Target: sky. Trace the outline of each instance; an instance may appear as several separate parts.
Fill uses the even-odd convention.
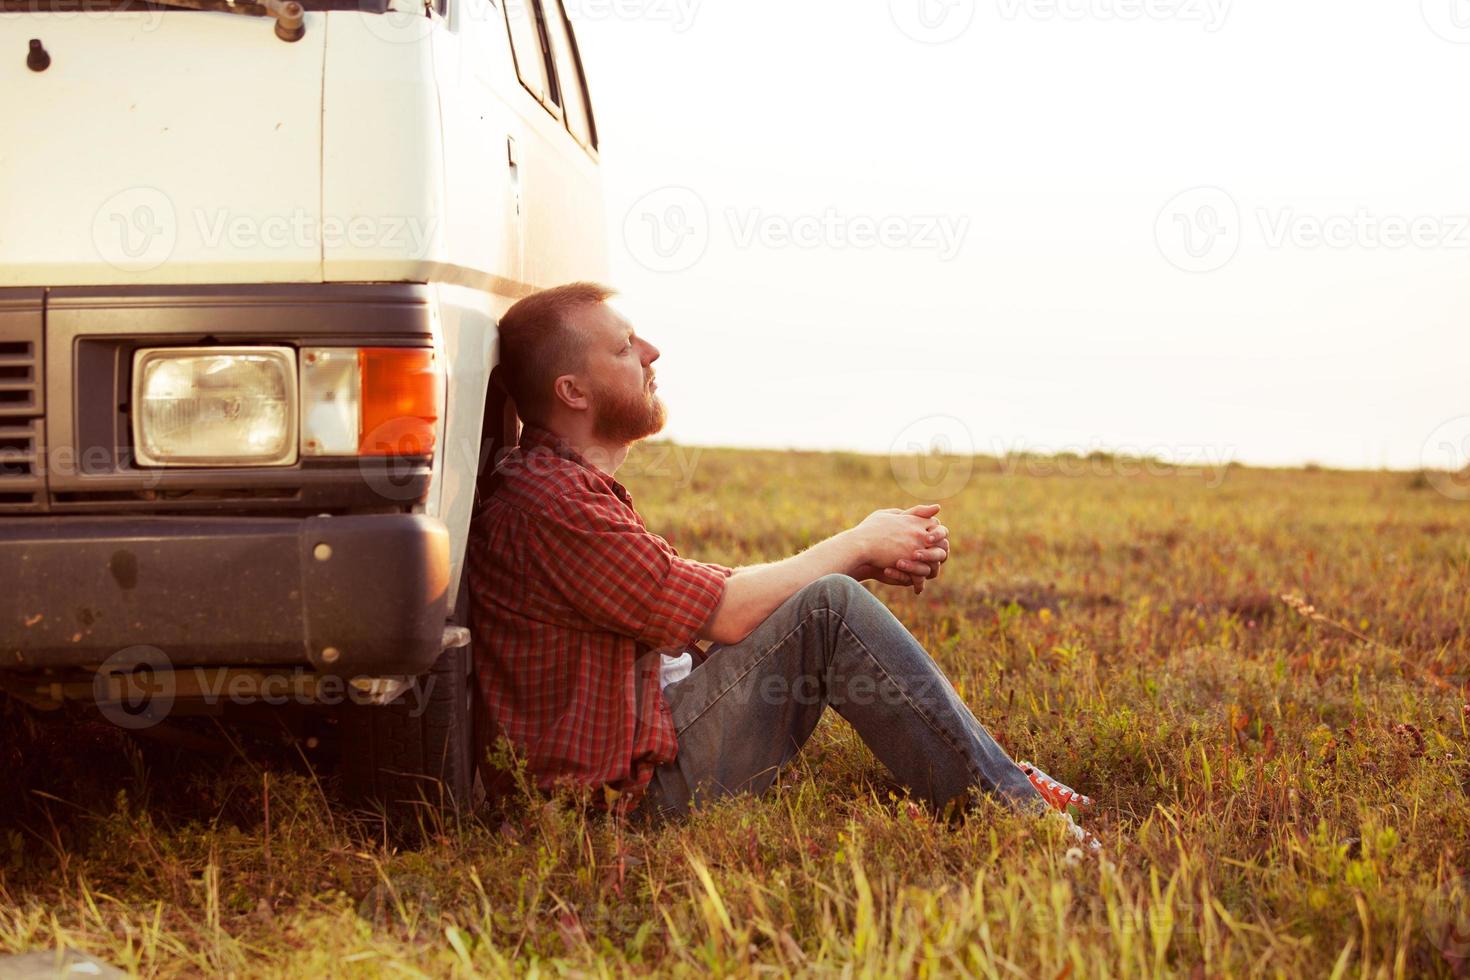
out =
[[[1189,461],[1407,468],[1464,464],[1470,441],[1470,134],[1463,103],[1470,86],[1470,0],[779,0],[566,0],[580,40],[600,129],[612,279],[639,331],[662,349],[657,369],[672,439],[688,444],[892,451],[930,446],[986,454],[1107,450]]]

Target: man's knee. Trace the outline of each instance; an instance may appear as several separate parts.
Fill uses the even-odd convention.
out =
[[[811,603],[839,610],[846,608],[855,602],[873,601],[872,594],[848,574],[834,573],[820,577],[802,590],[803,599]]]

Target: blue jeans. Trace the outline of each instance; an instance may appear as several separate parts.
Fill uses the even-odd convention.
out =
[[[707,659],[663,691],[678,735],[677,759],[656,768],[647,793],[633,815],[636,821],[659,821],[729,794],[763,792],[812,734],[825,708],[829,705],[852,725],[877,758],[912,792],[940,810],[957,797],[963,806],[971,787],[980,787],[1017,811],[1043,813],[1047,808],[1039,793],[963,702],[935,662],[879,599],[848,575],[832,574],[819,579],[792,596],[740,643],[712,646]]]

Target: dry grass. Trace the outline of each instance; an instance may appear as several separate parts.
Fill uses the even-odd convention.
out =
[[[291,746],[260,742],[217,758],[140,749],[103,724],[40,728],[8,708],[0,755],[10,785],[0,831],[0,952],[73,945],[145,975],[470,975],[480,973],[800,973],[1049,977],[1185,975],[1452,976],[1470,952],[1464,875],[1470,860],[1470,689],[1470,510],[1405,475],[1231,470],[1212,474],[1111,475],[1105,459],[1080,476],[1040,476],[985,460],[944,507],[956,549],[949,572],[922,595],[882,593],[1004,745],[1099,801],[1092,825],[1110,844],[1110,861],[1067,865],[1063,842],[988,805],[951,829],[909,803],[843,721],[829,714],[794,768],[766,798],[736,798],[676,826],[638,834],[576,809],[522,797],[455,827],[431,823],[425,847],[395,850],[371,818],[335,807]],[[880,506],[909,503],[885,460],[851,455],[681,450],[693,478],[643,446],[624,475],[648,524],[693,556],[735,564],[787,555]]]

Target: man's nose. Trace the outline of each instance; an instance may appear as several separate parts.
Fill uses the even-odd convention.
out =
[[[644,364],[650,364],[657,360],[660,356],[660,351],[655,346],[644,340],[645,351],[644,360]]]

